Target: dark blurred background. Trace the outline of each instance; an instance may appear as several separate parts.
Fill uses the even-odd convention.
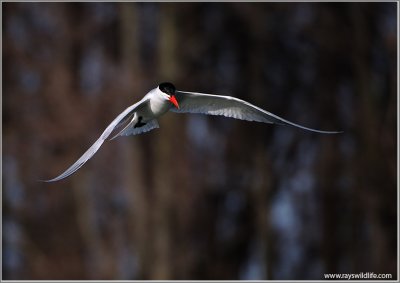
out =
[[[26,3],[2,3],[3,83],[2,128],[3,243],[2,256],[3,279],[323,279],[323,273],[367,272],[390,273],[397,279],[397,73],[397,3]],[[294,122],[318,129],[345,131],[340,135],[320,135],[288,127],[199,115],[168,114],[160,119],[160,129],[142,135],[106,142],[97,154],[76,174],[58,183],[43,183],[36,180],[54,177],[63,171],[87,149],[117,115],[163,81],[171,81],[181,90],[231,95],[244,99]]]

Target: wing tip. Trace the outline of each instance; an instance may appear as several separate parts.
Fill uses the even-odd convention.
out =
[[[67,177],[63,177],[57,176],[59,177],[56,177],[52,179],[40,179],[36,180],[37,182],[48,183],[59,181]]]
[[[57,181],[55,178],[53,179],[46,179],[48,180],[44,179],[40,179],[36,180],[36,182],[47,183],[49,183]]]

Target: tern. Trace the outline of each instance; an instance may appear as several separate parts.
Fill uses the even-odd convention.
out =
[[[157,118],[169,111],[180,113],[197,113],[211,115],[219,115],[248,121],[252,121],[293,126],[308,131],[325,134],[333,134],[342,133],[339,131],[325,131],[309,128],[289,121],[256,106],[248,102],[234,97],[176,90],[175,86],[171,83],[165,82],[160,84],[155,88],[150,91],[138,102],[128,107],[111,122],[93,145],[73,164],[66,170],[58,176],[49,180],[42,180],[45,182],[52,182],[61,180],[73,174],[85,164],[99,149],[103,143],[113,132],[117,132],[110,140],[120,136],[137,135],[159,127]]]

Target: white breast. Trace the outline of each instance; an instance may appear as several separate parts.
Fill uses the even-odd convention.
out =
[[[161,94],[159,89],[155,88],[149,93],[150,99],[150,112],[151,110],[153,116],[156,117],[163,115],[165,113],[171,108],[172,104]]]

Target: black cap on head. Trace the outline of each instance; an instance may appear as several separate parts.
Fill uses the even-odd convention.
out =
[[[175,86],[172,83],[168,82],[164,82],[159,85],[159,89],[163,92],[169,95],[174,95],[176,90]]]

